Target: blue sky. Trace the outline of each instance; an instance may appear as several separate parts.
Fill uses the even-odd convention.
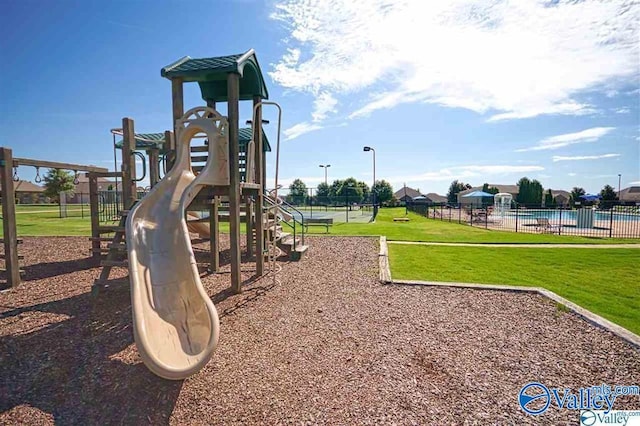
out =
[[[640,183],[640,6],[626,1],[525,1],[517,2],[454,0],[444,2],[364,0],[201,1],[197,2],[133,1],[7,1],[0,16],[1,144],[13,148],[15,156],[113,167],[110,128],[119,127],[123,116],[135,118],[136,132],[159,132],[171,128],[170,82],[160,77],[160,68],[183,56],[210,57],[256,50],[272,98],[284,108],[280,177],[285,184],[298,177],[313,187],[325,178],[319,164],[330,164],[329,180],[351,176],[369,183],[372,179],[372,156],[361,149],[365,144],[377,149],[377,179],[387,179],[398,189],[405,183],[424,192],[445,193],[453,178],[481,186],[483,182],[513,184],[522,176],[539,179],[546,188],[567,189],[577,185],[596,193],[607,183],[617,188],[620,173],[623,187]],[[196,84],[186,85],[185,107],[202,105]],[[275,142],[275,117],[270,113],[269,137]],[[241,105],[241,123],[250,116],[250,105]],[[21,167],[20,177],[33,180],[34,171]]]

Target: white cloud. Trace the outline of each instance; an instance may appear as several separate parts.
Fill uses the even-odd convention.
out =
[[[321,92],[316,98],[314,102],[314,110],[312,116],[313,122],[321,122],[326,118],[329,113],[335,112],[338,102],[330,93],[326,92]]]
[[[538,142],[538,144],[532,147],[519,149],[515,152],[535,151],[540,150],[551,150],[556,149],[570,145],[596,141],[616,128],[612,127],[595,127],[578,132],[558,135],[545,138]]]
[[[553,156],[552,159],[553,162],[566,161],[572,161],[593,160],[619,157],[620,154],[609,153],[611,154],[596,155],[588,156]]]
[[[618,114],[627,114],[631,112],[630,108],[626,107],[620,107],[622,108],[618,108],[614,109],[614,112]]]
[[[628,182],[628,185],[632,186],[635,185],[640,185],[640,181],[631,181],[633,182]]]
[[[284,137],[285,135],[285,140],[291,140],[296,138],[307,133],[318,130],[323,128],[322,126],[317,124],[305,122],[300,123],[296,124],[289,128],[283,131]]]
[[[570,172],[572,173],[568,173],[568,176],[573,177],[577,175],[576,173]]]
[[[321,97],[349,96],[349,105],[355,105],[355,110],[344,113],[352,118],[365,116],[376,110],[390,108],[403,103],[430,103],[491,114],[490,121],[532,117],[544,114],[580,115],[594,113],[597,108],[580,99],[582,94],[591,91],[599,91],[611,96],[619,85],[638,79],[637,59],[639,51],[637,23],[640,19],[640,8],[626,0],[545,1],[459,0],[442,1],[406,0],[277,0],[272,18],[282,23],[288,34],[283,40],[288,48],[269,74],[280,86]],[[316,104],[316,116],[323,117],[322,110]]]
[[[524,166],[502,165],[467,165],[463,166],[458,166],[440,169],[440,170],[413,175],[404,175],[391,177],[387,180],[395,184],[406,182],[448,181],[455,179],[467,179],[475,177],[497,176],[518,173],[526,173],[543,171],[545,167],[539,166]]]

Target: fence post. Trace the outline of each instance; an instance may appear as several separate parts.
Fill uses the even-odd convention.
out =
[[[613,237],[612,236],[613,224],[613,205],[611,205],[610,210],[610,221],[609,238]]]
[[[559,217],[559,225],[558,227],[559,235],[561,235],[562,227],[562,209],[563,211],[562,207],[559,211],[560,212]]]
[[[470,221],[470,226],[473,226],[473,206],[471,203],[469,209],[470,219],[469,219]]]
[[[516,203],[516,214],[515,229],[516,234],[518,231],[518,206]]]
[[[458,224],[461,224],[461,205],[458,204]]]
[[[485,229],[488,229],[488,209],[489,208],[485,207]]]

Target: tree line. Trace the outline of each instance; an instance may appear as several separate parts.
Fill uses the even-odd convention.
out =
[[[313,196],[309,187],[300,179],[295,179],[289,186],[289,194],[285,197],[287,202],[291,204],[298,205],[308,204],[310,200],[318,204],[372,203],[375,194],[376,204],[383,204],[393,200],[393,188],[386,180],[376,180],[372,190],[365,182],[359,181],[352,177],[343,180],[339,179],[335,180],[330,184],[321,183],[316,187]]]

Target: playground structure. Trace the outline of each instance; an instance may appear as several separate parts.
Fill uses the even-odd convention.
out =
[[[212,273],[219,272],[219,223],[229,221],[230,282],[233,293],[242,292],[240,225],[246,223],[246,247],[248,258],[255,261],[255,277],[260,278],[270,271],[275,284],[278,267],[276,260],[284,252],[297,261],[308,248],[304,244],[304,215],[298,211],[289,211],[278,195],[278,172],[281,110],[278,104],[266,101],[268,94],[254,51],[250,50],[243,54],[215,58],[195,59],[185,57],[161,70],[161,75],[171,81],[174,130],[151,134],[135,134],[133,118],[123,118],[121,128],[113,129],[114,149],[121,149],[121,169],[112,172],[102,168],[11,158],[11,150],[2,149],[3,194],[12,194],[12,166],[25,165],[68,169],[87,172],[90,196],[92,258],[100,261],[102,269],[92,288],[94,296],[102,289],[120,283],[130,285],[135,339],[142,358],[149,369],[159,376],[170,379],[182,379],[196,372],[209,361],[218,339],[219,325],[217,313],[200,280],[200,269],[205,266]],[[262,109],[265,104],[278,108],[278,139],[275,152],[275,182],[271,191],[266,190],[266,152],[271,149],[262,128]],[[5,242],[11,286],[18,283],[14,198],[4,196],[3,204],[6,208]],[[101,213],[104,203],[98,190],[98,181],[116,178],[115,202],[119,224],[103,223]],[[184,113],[183,83],[197,82],[207,106],[195,107]],[[210,240],[210,255],[208,264],[198,264],[191,245],[190,231]],[[239,129],[239,103],[242,99],[253,102],[252,127]],[[118,266],[129,267],[129,280],[114,280],[109,277],[111,269]],[[148,171],[150,188],[141,199],[137,183],[146,177]],[[218,102],[227,102],[228,117],[223,117],[215,109]],[[142,177],[136,176],[136,157],[144,163]],[[291,227],[293,235],[282,230],[283,223]]]
[[[74,183],[77,183],[79,172],[105,173],[108,169],[92,166],[22,158],[14,158],[11,148],[0,147],[0,182],[2,193],[2,208],[4,257],[7,276],[7,284],[12,287],[18,286],[21,281],[21,273],[19,265],[18,242],[16,220],[15,193],[14,182],[18,180],[18,166],[31,166],[37,169],[36,179],[38,184],[40,179],[39,168],[45,168],[71,170],[75,173]]]
[[[231,289],[236,293],[241,293],[240,225],[243,218],[247,226],[247,255],[255,257],[256,277],[264,276],[266,261],[275,283],[277,270],[276,259],[282,252],[281,246],[287,246],[294,259],[306,251],[303,240],[295,235],[297,223],[302,239],[304,235],[303,217],[298,221],[282,207],[277,194],[281,111],[277,104],[264,101],[268,95],[254,52],[250,50],[242,55],[203,59],[184,58],[162,69],[162,75],[172,81],[174,132],[165,132],[162,149],[156,145],[162,137],[135,134],[132,119],[123,119],[122,137],[122,182],[124,209],[118,226],[109,228],[97,227],[98,233],[112,229],[116,233],[107,249],[107,259],[102,261],[103,271],[93,287],[110,286],[109,271],[112,266],[128,266],[132,301],[134,336],[143,361],[152,372],[167,379],[183,379],[200,370],[212,356],[219,336],[218,315],[200,280],[200,270],[191,245],[190,230],[210,239],[210,271],[219,272],[219,222],[225,219],[229,221]],[[263,105],[275,105],[279,111],[274,190],[265,192],[265,141],[261,126]],[[136,203],[134,151],[140,142],[150,142],[149,163],[157,165],[150,171],[151,191]],[[183,112],[183,86],[184,82],[198,82],[206,105]],[[243,144],[238,124],[240,100],[253,100],[252,126]],[[223,117],[215,110],[216,102],[227,101],[228,117]],[[293,236],[283,232],[280,223],[284,220],[292,224]],[[128,254],[128,262],[115,260],[115,256],[124,249]],[[192,145],[192,139],[206,138],[204,145]],[[168,172],[159,180],[162,159]],[[228,211],[220,211],[223,198],[228,200]],[[91,239],[100,245],[102,236]],[[90,174],[90,181],[96,179],[97,173]],[[208,211],[209,218],[201,214]]]

